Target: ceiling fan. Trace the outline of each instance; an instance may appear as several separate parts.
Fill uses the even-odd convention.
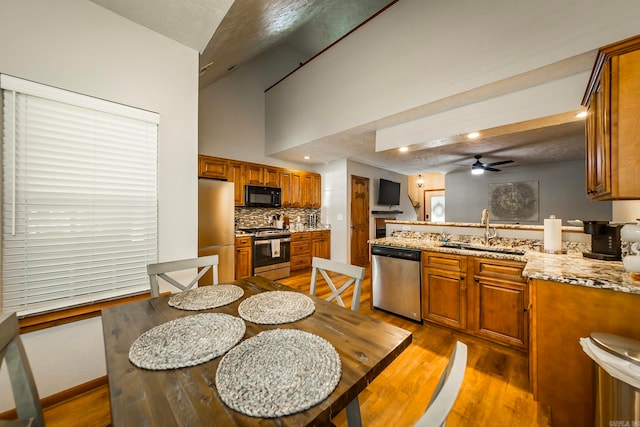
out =
[[[481,155],[475,155],[476,162],[472,166],[471,170],[472,174],[481,174],[485,171],[499,172],[501,169],[494,168],[494,166],[511,163],[514,161],[512,160],[507,160],[496,162],[488,163],[484,163],[480,162]]]

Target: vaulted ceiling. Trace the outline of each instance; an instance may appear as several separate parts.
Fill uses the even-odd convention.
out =
[[[137,0],[90,0],[99,5],[200,52],[200,88],[208,86],[249,61],[281,43],[289,43],[299,51],[303,62],[311,58],[387,7],[392,7],[396,0]],[[424,172],[450,172],[470,168],[476,154],[481,154],[483,162],[514,160],[508,167],[584,159],[584,122],[570,117],[561,117],[535,123],[525,123],[483,131],[480,139],[464,140],[459,136],[453,136],[435,148],[419,149],[403,154],[397,150],[375,151],[375,130],[363,128],[290,149],[277,155],[281,159],[299,162],[303,154],[318,159],[352,158],[370,165],[409,175]]]

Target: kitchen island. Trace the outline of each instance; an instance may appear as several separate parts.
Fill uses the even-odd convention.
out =
[[[528,343],[531,387],[535,398],[550,409],[550,415],[554,426],[577,426],[592,425],[595,417],[593,381],[593,362],[581,349],[578,338],[589,336],[593,332],[604,332],[640,340],[640,324],[637,320],[638,307],[640,307],[640,282],[633,280],[620,261],[601,261],[582,257],[582,251],[590,249],[580,237],[581,229],[576,227],[563,227],[563,254],[549,254],[542,252],[542,242],[532,234],[538,232],[543,227],[510,225],[497,229],[501,237],[492,241],[490,247],[524,250],[523,255],[495,252],[486,252],[443,247],[443,239],[479,244],[482,228],[480,224],[449,224],[428,230],[415,227],[424,224],[393,221],[400,229],[390,230],[390,237],[371,240],[371,244],[413,248],[422,250],[424,254],[439,254],[450,257],[463,257],[469,260],[465,275],[459,277],[460,283],[458,299],[469,297],[469,307],[454,303],[469,315],[478,317],[478,308],[471,309],[481,287],[473,279],[475,273],[471,266],[478,260],[488,259],[522,266],[521,274],[523,282],[517,287],[513,285],[507,288],[510,292],[488,294],[492,301],[500,300],[500,295],[511,295],[501,299],[518,307],[523,304],[523,316],[517,320],[523,322]],[[496,291],[504,280],[492,278],[487,289]],[[477,336],[488,337],[473,332],[477,326],[470,330],[455,328]],[[510,230],[515,237],[503,236]],[[425,289],[424,281],[428,278],[423,274],[423,293]],[[513,339],[510,346],[518,348]],[[515,323],[515,311],[511,317]]]

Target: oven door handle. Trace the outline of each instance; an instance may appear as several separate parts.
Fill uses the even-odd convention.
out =
[[[256,240],[254,244],[257,246],[262,245],[266,245],[271,243],[271,240],[280,240],[281,243],[289,242],[292,240],[289,238],[285,238],[283,239],[274,239],[260,240]]]

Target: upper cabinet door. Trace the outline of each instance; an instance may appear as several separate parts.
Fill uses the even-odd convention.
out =
[[[219,179],[227,179],[227,161],[223,159],[216,158],[207,156],[199,156],[199,165],[198,176],[201,177]]]
[[[263,185],[263,167],[259,165],[251,164],[246,164],[245,169],[244,181],[245,185]]]
[[[599,49],[596,61],[582,104],[588,108],[588,117],[586,125],[586,155],[587,193],[590,198],[596,200],[613,200],[640,199],[640,78],[640,35]]]

